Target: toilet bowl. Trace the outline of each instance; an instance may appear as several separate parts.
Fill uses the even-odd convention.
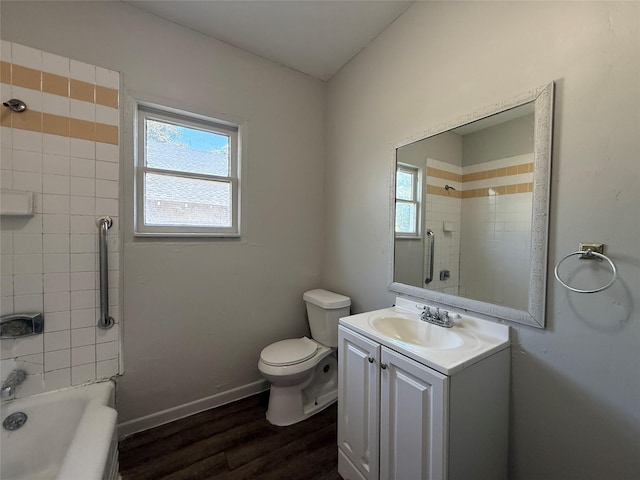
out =
[[[349,314],[350,298],[324,290],[316,289],[305,293],[303,297],[307,304],[307,311],[313,339],[305,337],[278,341],[264,348],[261,353],[258,368],[262,376],[271,383],[267,420],[274,425],[285,426],[296,423],[326,408],[337,400],[337,331],[339,318]]]

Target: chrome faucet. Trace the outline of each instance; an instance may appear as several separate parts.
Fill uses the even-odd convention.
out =
[[[25,381],[27,375],[25,371],[20,369],[15,369],[17,370],[12,371],[7,378],[3,383],[0,392],[0,399],[8,399],[13,396],[17,387]]]
[[[421,314],[421,320],[435,325],[447,328],[452,328],[454,325],[449,316],[449,312],[445,310],[440,311],[440,308],[436,308],[434,312],[431,311],[431,307],[425,305]]]

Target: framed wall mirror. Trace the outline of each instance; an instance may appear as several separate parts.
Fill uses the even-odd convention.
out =
[[[394,174],[391,215],[393,256],[390,290],[424,300],[497,318],[544,328],[547,262],[547,242],[554,86],[550,83],[406,139],[393,147]]]

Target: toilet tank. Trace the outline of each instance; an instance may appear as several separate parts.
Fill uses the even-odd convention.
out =
[[[309,324],[311,332],[312,338],[323,345],[330,347],[338,347],[338,322],[340,318],[349,315],[351,302],[349,297],[321,289],[314,289],[304,293],[303,298],[306,303]]]

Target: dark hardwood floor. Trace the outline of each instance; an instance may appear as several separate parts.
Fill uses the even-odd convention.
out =
[[[337,470],[337,453],[336,438],[337,404],[332,406],[304,421],[289,427],[276,427],[267,422],[265,416],[268,400],[268,391],[215,409],[203,412],[123,439],[119,444],[120,470],[123,480],[204,480],[208,479],[227,480],[252,479],[277,480],[340,480]]]

